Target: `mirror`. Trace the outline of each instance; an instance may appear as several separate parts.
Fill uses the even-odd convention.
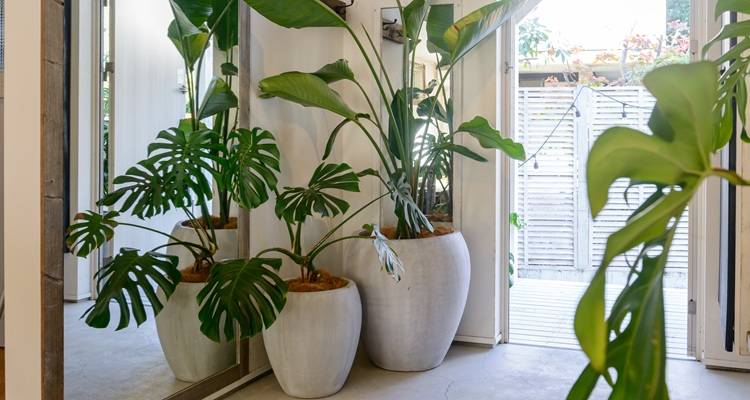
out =
[[[146,278],[164,307],[156,318],[155,298],[144,292],[145,284],[128,292],[126,303],[131,306],[141,304],[147,318],[138,325],[136,311],[131,312],[128,327],[117,330],[121,308],[115,300],[109,302],[111,317],[107,327],[98,329],[87,325],[86,313],[98,299],[113,295],[102,290],[95,274],[128,248],[164,253],[168,256],[182,256],[163,249],[169,238],[182,233],[187,212],[174,209],[145,219],[125,212],[117,219],[118,228],[99,251],[80,257],[65,253],[64,357],[65,369],[64,384],[65,398],[84,400],[157,399],[199,399],[233,383],[250,373],[248,340],[214,343],[200,332],[196,294],[203,284],[186,281],[185,276],[168,301],[164,300],[163,290],[157,290],[154,277]],[[149,155],[149,146],[161,130],[174,126],[186,116],[185,64],[167,35],[167,28],[175,17],[168,1],[135,0],[81,2],[78,8],[76,43],[91,43],[93,50],[90,55],[81,53],[72,67],[80,95],[71,99],[78,110],[92,110],[94,115],[79,113],[71,116],[78,124],[73,142],[75,158],[72,213],[89,210],[105,213],[113,208],[98,207],[91,202],[112,192],[115,177],[124,175],[132,167]],[[207,62],[200,81],[204,91],[213,76],[212,62]],[[241,222],[232,226],[231,219],[222,232],[234,231],[234,242],[245,225]],[[199,206],[186,206],[192,215],[201,215]],[[233,233],[218,233],[231,239]],[[134,229],[134,225],[144,226],[149,229]],[[225,57],[216,50],[216,59]],[[97,69],[98,74],[91,74],[89,69]],[[94,89],[84,92],[84,85]],[[214,58],[209,50],[206,59]]]
[[[454,158],[450,148],[453,142],[454,117],[453,94],[453,74],[443,62],[440,54],[432,42],[439,39],[430,32],[430,20],[439,18],[453,21],[454,8],[453,4],[437,4],[431,6],[420,31],[417,43],[413,50],[408,51],[408,61],[405,57],[404,46],[410,40],[405,37],[398,9],[394,7],[381,9],[382,34],[381,51],[384,66],[394,87],[402,87],[403,79],[408,79],[413,90],[411,109],[417,125],[413,151],[420,164],[418,183],[418,193],[414,197],[422,211],[435,226],[453,224],[453,184]],[[384,119],[389,117],[384,110]]]

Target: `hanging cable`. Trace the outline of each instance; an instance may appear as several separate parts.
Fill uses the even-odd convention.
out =
[[[609,99],[622,105],[622,119],[628,119],[627,108],[628,107],[635,109],[651,110],[654,108],[630,103],[621,100],[602,91],[589,86],[580,86],[580,89],[574,98],[571,104],[558,121],[550,133],[548,134],[543,142],[536,151],[517,167],[520,168],[527,164],[533,159],[534,161],[534,169],[539,169],[539,166],[537,156],[544,148],[548,143],[552,136],[554,135],[570,113],[575,109],[575,118],[581,118],[581,113],[577,106],[577,102],[584,89],[588,89],[594,93]]]

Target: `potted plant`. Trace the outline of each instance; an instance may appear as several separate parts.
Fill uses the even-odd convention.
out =
[[[349,207],[348,203],[330,192],[338,190],[359,192],[359,176],[370,175],[372,170],[356,174],[347,164],[321,164],[314,172],[307,187],[287,187],[276,198],[276,213],[286,226],[290,242],[289,248],[276,247],[261,251],[249,262],[238,260],[213,270],[208,284],[199,295],[204,332],[218,342],[222,328],[230,337],[236,323],[244,334],[251,335],[261,324],[260,316],[252,312],[255,303],[262,300],[253,292],[263,287],[262,281],[249,279],[253,271],[248,265],[268,265],[277,271],[281,265],[281,259],[264,258],[268,254],[274,253],[289,259],[299,267],[299,277],[283,282],[269,269],[261,270],[270,281],[287,289],[285,304],[280,297],[274,304],[280,312],[274,324],[263,331],[264,342],[272,368],[283,390],[289,395],[305,398],[315,398],[329,396],[339,391],[347,379],[357,350],[362,320],[362,309],[357,285],[351,280],[334,276],[319,269],[317,258],[327,248],[343,241],[371,239],[383,266],[390,276],[398,278],[402,268],[400,260],[376,226],[366,226],[367,235],[333,237],[341,227],[359,213],[379,200],[371,201],[338,223],[308,249],[303,244],[303,224],[314,214],[328,218],[345,215]]]
[[[470,270],[470,257],[462,234],[449,229],[435,232],[429,218],[431,199],[428,179],[436,174],[445,160],[457,153],[479,161],[485,161],[484,157],[452,140],[461,133],[474,137],[483,148],[500,150],[517,160],[525,159],[524,147],[504,137],[480,115],[455,127],[452,120],[451,102],[444,93],[451,72],[467,53],[501,26],[524,1],[506,0],[491,3],[454,22],[452,6],[431,5],[427,0],[415,0],[404,6],[397,0],[404,42],[401,72],[402,87],[395,88],[370,35],[364,30],[369,50],[360,36],[345,20],[319,0],[244,0],[248,5],[274,23],[289,28],[327,27],[344,29],[356,44],[379,91],[379,102],[373,101],[345,60],[339,60],[311,73],[292,71],[263,79],[259,84],[262,97],[276,97],[305,106],[327,110],[344,118],[331,134],[326,147],[325,157],[329,156],[343,127],[350,124],[367,138],[379,156],[383,182],[393,202],[397,225],[390,230],[394,248],[401,256],[407,270],[400,285],[378,274],[371,246],[352,245],[348,259],[354,267],[349,273],[359,286],[365,311],[364,336],[367,352],[374,363],[386,369],[402,371],[416,371],[429,369],[441,364],[457,330],[468,293]],[[440,77],[427,91],[414,85],[415,50],[425,23],[428,49],[439,59]],[[369,110],[353,110],[329,84],[340,81],[352,83],[369,105]],[[382,103],[385,112],[382,119],[377,104]],[[437,125],[438,135],[432,128]]]
[[[246,209],[255,208],[268,200],[270,191],[275,189],[279,170],[279,152],[272,133],[259,128],[249,130],[237,128],[237,98],[231,88],[238,69],[232,62],[234,48],[237,44],[237,24],[238,4],[237,0],[219,1],[200,8],[188,0],[169,0],[175,18],[168,27],[168,34],[183,59],[185,66],[189,117],[179,122],[178,126],[160,132],[148,149],[148,157],[113,180],[114,187],[98,204],[114,211],[79,213],[69,233],[68,242],[78,256],[84,257],[112,238],[117,227],[137,228],[163,235],[168,242],[145,253],[132,249],[123,249],[97,273],[99,296],[94,306],[86,312],[86,322],[93,327],[106,328],[110,319],[109,302],[115,299],[120,309],[120,329],[128,325],[131,309],[138,325],[145,321],[146,313],[139,291],[153,306],[160,341],[166,358],[177,379],[192,382],[199,381],[235,363],[235,349],[231,343],[218,344],[203,336],[199,328],[197,294],[204,287],[212,269],[223,259],[238,259],[237,221],[229,215],[233,202]],[[183,210],[186,219],[168,233],[156,231],[146,224],[118,222],[118,216],[127,213],[144,220],[173,209]],[[202,92],[200,81],[208,47],[214,42],[226,57],[220,72]],[[218,205],[218,216],[213,216],[209,207],[209,200]]]

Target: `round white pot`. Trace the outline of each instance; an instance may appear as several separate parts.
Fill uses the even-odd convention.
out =
[[[181,282],[170,298],[166,300],[163,292],[159,288],[158,295],[164,305],[163,309],[156,317],[157,331],[165,357],[176,378],[188,382],[197,382],[228,368],[236,363],[236,351],[234,342],[216,343],[204,336],[200,329],[198,314],[200,308],[197,299],[198,293],[205,287],[205,283],[197,283]],[[216,261],[238,257],[237,229],[222,229],[216,231],[219,249],[215,257]],[[181,240],[199,243],[197,235],[193,229],[177,224],[171,235]],[[194,261],[192,254],[180,246],[168,247],[167,253],[179,257],[182,268],[190,266]]]
[[[470,276],[470,255],[462,234],[456,233],[423,239],[391,241],[391,245],[402,260],[405,270],[401,281],[397,282],[381,270],[376,252],[369,241],[350,241],[347,253],[347,274],[359,285],[362,297],[364,317],[363,338],[368,356],[375,365],[388,370],[399,371],[423,371],[437,367],[442,363],[456,334],[464,309],[468,293]]]
[[[339,289],[321,292],[288,292],[286,305],[273,325],[263,332],[265,347],[275,375],[283,390],[289,395],[302,398],[316,398],[329,396],[337,392],[343,387],[352,366],[359,340],[362,321],[362,309],[357,285],[350,280],[347,286]]]

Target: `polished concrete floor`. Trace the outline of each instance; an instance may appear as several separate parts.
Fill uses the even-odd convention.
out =
[[[190,385],[175,379],[163,355],[159,342],[153,318],[149,318],[141,327],[132,326],[120,331],[114,331],[114,327],[106,329],[94,329],[87,326],[80,318],[83,312],[94,303],[87,301],[76,303],[66,303],[64,307],[65,329],[64,363],[65,367],[64,382],[65,399],[79,400],[159,400]],[[113,315],[115,326],[119,315]]]
[[[437,400],[441,399],[454,400],[546,400],[565,399],[569,389],[586,363],[585,357],[579,351],[518,345],[503,345],[491,350],[472,346],[454,345],[443,365],[433,370],[421,373],[400,373],[385,371],[372,366],[360,353],[347,383],[342,390],[330,398],[337,400]],[[694,361],[672,360],[668,363],[671,397],[675,400],[750,400],[750,374],[707,370],[699,363]],[[242,400],[253,399],[272,400],[289,399],[281,390],[273,375],[269,375],[229,397],[230,400]],[[593,399],[606,399],[608,394],[607,388],[600,385],[594,393]]]

